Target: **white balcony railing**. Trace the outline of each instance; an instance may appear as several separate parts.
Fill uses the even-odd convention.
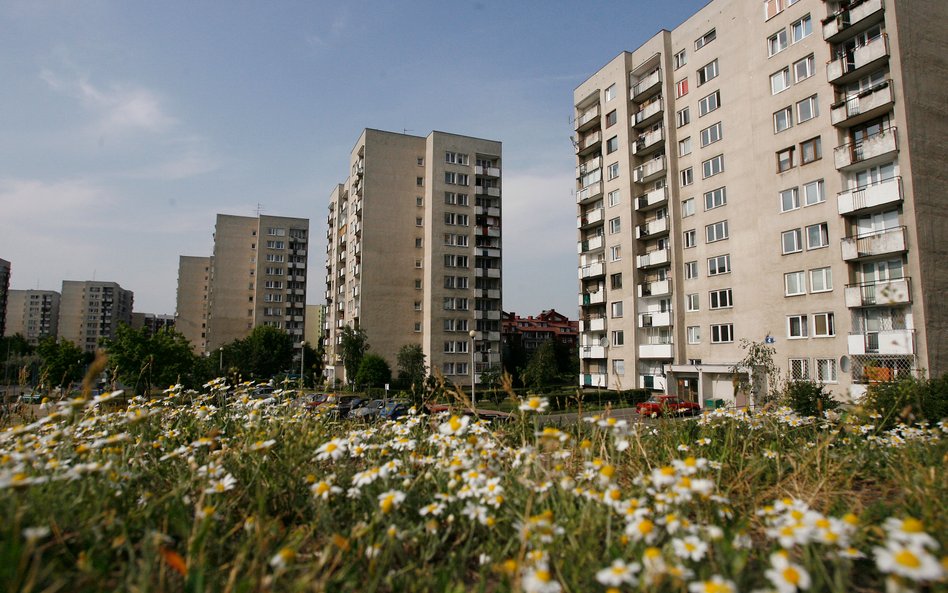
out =
[[[593,183],[577,192],[577,203],[582,203],[596,198],[602,195],[603,191],[603,185],[601,181]]]
[[[663,112],[663,99],[659,96],[658,98],[646,104],[638,111],[633,116],[632,126],[644,125],[644,122],[649,121],[655,116]]]
[[[673,319],[671,311],[659,312],[648,312],[639,315],[638,325],[640,328],[659,327],[667,327],[673,325]]]
[[[831,122],[835,125],[852,125],[872,118],[890,110],[894,102],[894,90],[891,81],[887,80],[857,94],[849,95],[831,106]]]
[[[577,228],[580,228],[584,226],[596,224],[602,222],[604,215],[604,208],[597,208],[587,212],[585,215],[577,216]]]
[[[597,104],[592,107],[581,114],[575,121],[575,130],[581,130],[588,124],[592,122],[600,116],[600,106]]]
[[[635,183],[643,183],[665,171],[666,168],[665,157],[666,156],[662,155],[657,158],[652,159],[636,168],[634,171],[633,179]]]
[[[650,282],[644,282],[638,285],[638,296],[643,298],[652,297],[665,296],[671,293],[672,284],[670,279],[668,279]]]
[[[822,23],[823,38],[827,41],[832,40],[842,33],[845,33],[854,26],[865,20],[883,9],[883,4],[882,0],[863,0],[851,3],[851,7],[840,11],[824,19]]]
[[[605,301],[605,290],[600,290],[592,293],[582,293],[578,295],[578,304],[581,306],[589,306],[603,304]]]
[[[844,261],[851,261],[863,258],[903,252],[907,250],[905,227],[898,227],[842,239],[842,257]]]
[[[635,198],[635,206],[637,210],[640,210],[667,203],[668,195],[667,187],[663,187],[652,190],[645,194]]]
[[[875,306],[897,306],[911,304],[910,283],[909,277],[889,280],[850,285],[845,286],[845,302],[847,307],[851,308]]]
[[[639,357],[649,359],[669,359],[673,358],[673,344],[643,344],[639,346]]]
[[[668,232],[669,228],[668,217],[664,217],[662,218],[654,219],[646,223],[636,226],[636,238],[641,239],[645,239],[650,237]]]
[[[605,374],[601,373],[587,373],[579,375],[579,383],[580,387],[603,388],[607,388],[607,378]]]
[[[635,155],[655,146],[664,141],[664,128],[659,128],[645,134],[640,135],[632,145],[632,153]]]
[[[905,329],[901,330],[893,330],[873,331],[862,333],[848,334],[848,350],[850,355],[864,355],[868,354],[891,355],[915,355],[914,330]]]
[[[603,236],[599,235],[579,242],[578,241],[577,248],[579,254],[591,251],[602,249],[604,245]]]
[[[827,63],[827,78],[829,83],[840,83],[859,75],[856,73],[866,67],[888,57],[889,51],[887,34],[883,34],[870,40],[838,58]]]
[[[894,177],[877,183],[843,191],[838,194],[838,214],[843,215],[853,214],[862,210],[902,202],[903,196],[901,177]]]
[[[604,275],[605,271],[605,267],[602,262],[585,266],[579,267],[579,279],[585,279]]]
[[[661,69],[658,68],[641,79],[634,84],[631,89],[633,100],[661,82]]]
[[[639,256],[637,257],[637,267],[641,268],[670,263],[671,250],[667,249],[653,251]]]
[[[842,145],[835,148],[834,155],[836,168],[842,170],[862,165],[869,160],[888,156],[898,151],[898,141],[897,128],[890,127],[860,140]]]

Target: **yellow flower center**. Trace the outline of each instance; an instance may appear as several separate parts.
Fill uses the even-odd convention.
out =
[[[645,558],[652,560],[659,558],[662,555],[659,549],[655,547],[647,547],[644,553]]]
[[[600,470],[601,475],[607,478],[612,478],[615,472],[615,467],[611,465],[604,465]]]
[[[380,503],[380,507],[383,513],[389,513],[394,507],[394,496],[390,495],[383,498]]]
[[[452,416],[449,420],[449,426],[452,431],[456,431],[460,429],[462,424],[460,420],[457,416]]]
[[[543,569],[541,569],[536,571],[535,575],[538,580],[545,583],[549,582],[552,578],[550,572]]]
[[[338,449],[338,446],[334,443],[329,442],[326,446],[326,452],[331,453]]]
[[[787,567],[782,571],[782,575],[785,581],[794,585],[798,585],[800,581],[800,574],[795,568],[791,567]]]
[[[330,490],[330,486],[325,482],[320,482],[316,487],[316,495],[322,495],[326,493]]]
[[[911,517],[904,520],[902,524],[902,530],[907,533],[921,533],[924,527],[922,522],[917,519]]]
[[[654,529],[654,524],[650,519],[645,519],[639,524],[638,528],[639,532],[644,535],[650,534]]]
[[[920,567],[921,563],[920,559],[914,553],[907,549],[903,549],[895,555],[894,560],[900,565],[915,569]]]

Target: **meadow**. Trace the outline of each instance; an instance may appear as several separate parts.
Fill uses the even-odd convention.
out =
[[[292,391],[254,398],[250,384],[231,387],[216,379],[200,393],[173,386],[160,395],[118,401],[119,393],[47,403],[46,416],[0,429],[0,588],[9,591],[231,591],[470,591],[583,592],[670,591],[721,593],[732,591],[946,591],[948,493],[946,424],[883,427],[860,409],[803,418],[782,407],[762,411],[714,410],[692,419],[618,420],[605,413],[559,427],[538,422],[546,403],[541,397],[524,401],[510,422],[494,426],[461,414],[411,415],[397,421],[369,424],[335,420],[303,405]]]

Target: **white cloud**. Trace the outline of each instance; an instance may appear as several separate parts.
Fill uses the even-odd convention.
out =
[[[306,42],[310,47],[322,48],[330,46],[343,37],[348,28],[349,18],[348,10],[344,7],[334,17],[329,25],[328,30],[323,33],[319,33],[311,32],[304,37]]]
[[[108,224],[100,217],[89,215],[95,212],[105,212],[117,202],[109,192],[97,184],[85,179],[79,179],[51,182],[27,179],[8,179],[0,179],[0,201],[3,205],[3,215],[12,232],[16,230],[32,232],[40,228],[107,228]]]

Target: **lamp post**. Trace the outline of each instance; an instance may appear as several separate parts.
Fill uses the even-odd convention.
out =
[[[219,351],[220,355],[219,366],[219,371],[222,375],[223,371],[223,356],[224,348],[220,346]]]
[[[475,343],[476,331],[472,330],[469,331],[471,356],[471,366],[472,406],[476,414],[476,399],[475,386],[476,382],[475,367]]]
[[[304,384],[304,371],[305,351],[306,341],[301,341],[301,354],[300,377],[300,391],[302,391]]]

